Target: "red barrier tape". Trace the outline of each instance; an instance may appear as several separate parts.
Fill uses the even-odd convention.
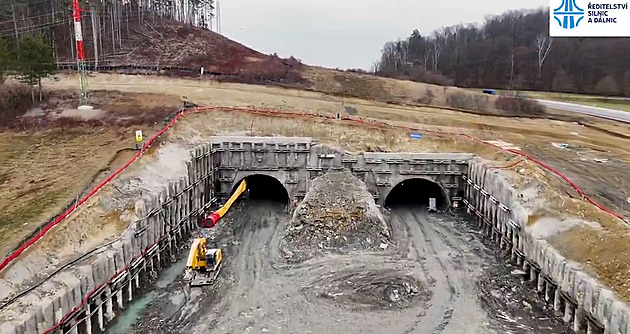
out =
[[[102,188],[134,162],[163,134],[168,130],[182,117],[188,113],[195,113],[216,110],[222,110],[244,112],[261,115],[291,117],[301,118],[306,117],[333,120],[338,119],[333,115],[325,115],[309,112],[298,112],[278,110],[254,109],[242,107],[204,107],[180,112],[162,129],[151,137],[137,154],[124,165],[113,173],[84,197],[73,207],[69,209],[47,225],[35,236],[3,260],[0,266],[0,272],[30,246],[40,239],[51,229],[73,212],[81,205],[92,197]],[[391,124],[386,122],[356,117],[343,116],[339,119],[344,122],[348,122],[380,128],[393,128],[411,130],[419,130],[436,135],[447,136],[460,136],[473,141],[487,145],[511,154],[520,156],[559,176],[569,184],[587,201],[601,210],[629,224],[624,217],[598,203],[585,195],[581,188],[560,171],[533,157],[523,152],[511,149],[507,149],[484,141],[466,134],[424,129],[423,128]],[[48,333],[56,329],[75,312],[83,306],[92,294],[111,281],[111,279],[93,290],[83,299],[82,303],[74,308],[53,327],[43,333]],[[145,254],[152,245],[143,251],[137,258]],[[123,271],[128,269],[128,267],[115,274],[112,279]],[[166,237],[162,236],[156,243]]]
[[[0,271],[6,267],[28,248],[40,239],[51,229],[58,224],[94,195],[104,186],[117,176],[140,157],[158,137],[168,130],[172,125],[176,123],[178,119],[182,117],[183,112],[180,112],[177,116],[162,129],[148,140],[138,153],[135,154],[127,163],[110,175],[102,182],[94,188],[84,197],[72,207],[67,210],[45,226],[42,230],[12,253],[4,259],[0,265]]]

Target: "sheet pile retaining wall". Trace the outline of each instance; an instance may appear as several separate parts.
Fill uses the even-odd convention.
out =
[[[176,182],[172,182],[150,202],[138,201],[135,208],[136,215],[143,218],[131,224],[121,236],[91,257],[69,267],[9,305],[3,311],[4,318],[0,330],[1,334],[59,333],[91,333],[93,326],[98,325],[101,329],[132,299],[135,289],[140,287],[140,276],[152,272],[159,271],[163,262],[175,254],[176,248],[192,230],[196,230],[199,220],[215,202],[213,152],[209,144],[193,150],[193,160],[187,162],[188,174]],[[57,292],[51,294],[51,287]]]
[[[510,250],[512,261],[524,269],[526,279],[530,281],[549,303],[553,304],[554,311],[561,315],[566,322],[578,333],[630,334],[630,308],[612,292],[584,271],[581,265],[568,260],[543,239],[534,237],[527,225],[530,213],[526,207],[519,201],[519,192],[513,188],[501,173],[487,172],[489,164],[476,157],[469,166],[465,203],[469,214],[475,215],[486,236],[495,241],[503,248]]]

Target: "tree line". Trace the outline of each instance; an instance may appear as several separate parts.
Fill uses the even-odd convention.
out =
[[[533,10],[511,10],[500,15],[487,17],[483,24],[463,24],[442,28],[424,36],[417,29],[407,38],[385,43],[382,51],[381,58],[375,62],[372,71],[378,75],[444,85],[454,85],[462,87],[481,87],[516,90],[536,90],[621,96],[630,96],[630,38],[549,38],[549,8],[541,8]]]

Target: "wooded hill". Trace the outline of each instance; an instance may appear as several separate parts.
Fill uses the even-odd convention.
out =
[[[80,1],[83,10],[82,15],[83,36],[86,59],[91,62],[102,62],[114,59],[122,53],[127,54],[129,50],[124,51],[127,40],[145,29],[151,30],[152,24],[162,19],[188,24],[209,29],[214,22],[214,0],[131,0],[87,1]],[[68,0],[0,0],[0,38],[5,40],[16,57],[19,57],[19,47],[22,40],[31,36],[43,36],[44,40],[51,45],[57,62],[75,61],[75,35],[72,14],[72,2]]]
[[[382,51],[381,59],[375,63],[373,71],[382,76],[402,78],[445,85],[452,84],[463,87],[477,87],[522,90],[539,90],[578,93],[630,96],[630,38],[548,38],[549,10],[543,8],[535,10],[509,11],[501,15],[488,17],[482,25],[471,24],[446,27],[425,35],[416,30],[406,39],[386,43]]]

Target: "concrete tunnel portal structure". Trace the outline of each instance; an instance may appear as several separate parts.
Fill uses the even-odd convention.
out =
[[[576,332],[586,329],[591,333],[609,333],[630,334],[630,323],[621,320],[630,318],[630,307],[614,297],[612,293],[579,268],[568,265],[566,259],[532,236],[525,227],[528,219],[527,211],[518,200],[516,190],[498,174],[484,172],[489,163],[466,153],[368,153],[353,154],[321,145],[308,138],[266,137],[211,137],[208,143],[193,149],[191,157],[187,162],[187,173],[150,199],[136,202],[136,212],[142,219],[131,224],[119,240],[83,262],[72,280],[63,280],[65,285],[52,295],[43,286],[33,291],[28,307],[17,303],[9,306],[20,318],[1,318],[3,334],[60,333],[92,333],[92,328],[103,330],[134,296],[140,287],[140,279],[152,271],[159,271],[167,258],[188,241],[187,237],[196,231],[205,214],[228,197],[243,178],[250,183],[250,197],[280,199],[296,203],[305,196],[313,179],[329,171],[346,169],[363,181],[378,205],[413,203],[427,204],[430,197],[436,197],[438,208],[465,208],[479,226],[483,235],[511,254],[510,261],[523,269],[529,282],[533,282],[556,312],[564,312],[564,321],[572,323]]]
[[[427,189],[435,194],[446,194],[438,197],[445,203],[461,202],[464,189],[464,183],[461,176],[465,174],[473,155],[464,153],[378,153],[368,152],[357,155],[320,145],[309,138],[279,137],[216,137],[211,144],[213,165],[216,171],[215,195],[221,200],[226,200],[243,179],[251,179],[253,183],[250,189],[257,185],[274,185],[265,181],[264,176],[269,176],[276,180],[284,187],[291,203],[295,203],[305,196],[313,179],[331,170],[349,170],[364,183],[374,198],[377,204],[384,205],[389,194],[402,182],[413,179],[429,180]],[[443,191],[436,193],[434,184]],[[425,193],[420,189],[415,189],[415,193]],[[261,194],[278,188],[274,186]],[[396,201],[396,193],[390,201]],[[411,185],[417,184],[412,180]]]

